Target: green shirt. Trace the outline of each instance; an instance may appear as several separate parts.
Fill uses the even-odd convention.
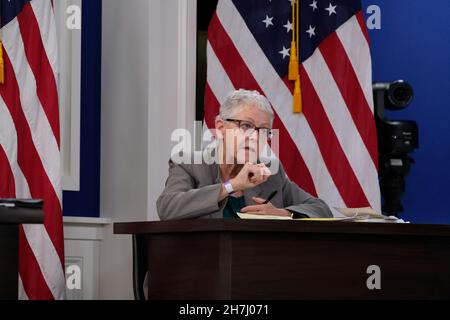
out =
[[[223,211],[223,217],[224,219],[235,218],[239,218],[239,217],[236,213],[241,211],[242,208],[246,206],[245,200],[244,196],[238,197],[229,196],[228,199],[227,203]]]

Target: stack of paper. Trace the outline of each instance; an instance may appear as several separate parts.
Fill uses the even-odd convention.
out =
[[[335,208],[342,216],[338,217],[328,218],[304,218],[296,219],[294,220],[317,221],[344,221],[367,222],[379,222],[402,223],[406,222],[393,216],[385,216],[378,213],[368,206],[364,208]],[[242,219],[252,219],[275,220],[293,220],[291,217],[285,216],[263,215],[259,214],[245,213],[236,213]]]
[[[387,216],[380,214],[374,210],[370,207],[358,208],[338,208],[334,207],[340,213],[346,218],[352,219],[352,221],[361,222],[380,222],[401,223],[405,223],[405,221],[394,216]]]
[[[347,217],[322,218],[304,218],[292,219],[291,217],[287,216],[264,215],[259,214],[243,213],[239,213],[238,211],[237,215],[242,219],[250,219],[271,220],[297,220],[318,221],[338,221],[353,220],[353,218]]]
[[[282,216],[268,215],[252,214],[242,213],[238,212],[237,215],[242,219],[252,219],[271,220],[292,220],[292,218],[288,216]]]

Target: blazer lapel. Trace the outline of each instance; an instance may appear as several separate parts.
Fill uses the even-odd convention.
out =
[[[215,163],[209,166],[211,171],[211,175],[213,182],[214,183],[212,184],[221,183],[220,177],[219,166],[219,165]]]

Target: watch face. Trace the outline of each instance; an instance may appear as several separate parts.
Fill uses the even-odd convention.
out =
[[[231,183],[227,181],[227,182],[224,183],[225,189],[227,190],[228,194],[230,194],[234,193],[233,187],[232,187]]]

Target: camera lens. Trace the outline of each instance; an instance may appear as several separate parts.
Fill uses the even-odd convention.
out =
[[[403,108],[410,104],[412,100],[413,96],[413,90],[411,86],[407,83],[402,80],[400,80],[391,84],[387,92],[387,96],[389,100],[393,107],[398,108]]]
[[[407,90],[406,92],[405,88],[398,88],[394,91],[393,95],[395,100],[398,101],[407,101],[408,97],[407,94]]]

